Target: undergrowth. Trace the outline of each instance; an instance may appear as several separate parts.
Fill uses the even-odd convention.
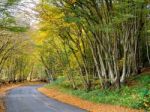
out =
[[[103,103],[107,104],[118,105],[133,108],[140,109],[144,109],[148,111],[150,111],[150,74],[146,73],[148,74],[143,74],[136,76],[131,80],[134,80],[135,84],[131,86],[124,86],[119,90],[105,90],[95,89],[91,91],[87,92],[81,89],[75,90],[74,90],[70,88],[68,83],[65,83],[65,78],[63,77],[60,78],[56,81],[50,84],[46,85],[47,88],[55,88],[53,87],[59,88],[60,91],[69,94],[74,95],[86,100],[97,103]]]

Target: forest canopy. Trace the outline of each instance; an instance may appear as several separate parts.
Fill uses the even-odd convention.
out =
[[[46,74],[54,79],[60,76],[66,76],[73,88],[79,88],[82,86],[84,89],[89,90],[95,86],[98,85],[104,89],[112,87],[115,88],[120,88],[123,83],[124,85],[126,81],[130,77],[140,73],[141,68],[146,67],[150,65],[150,55],[149,24],[149,0],[125,0],[121,1],[115,0],[52,0],[43,0],[41,4],[36,8],[39,12],[39,17],[41,18],[40,27],[40,31],[47,33],[48,38],[43,41],[43,49],[41,52],[41,59],[45,68]]]
[[[131,77],[133,77],[141,72],[141,69],[150,65],[150,13],[150,4],[149,0],[76,0],[44,0],[38,1],[31,0],[31,10],[26,11],[21,7],[25,12],[25,17],[29,18],[33,16],[37,19],[32,21],[26,19],[22,21],[16,18],[17,14],[14,9],[20,6],[26,7],[21,0],[5,0],[0,3],[0,75],[1,79],[10,82],[22,81],[24,80],[33,78],[50,81],[54,81],[61,77],[66,84],[75,89],[83,89],[89,91],[96,87],[104,89],[112,88],[117,89],[121,88],[122,85],[125,85],[127,80]]]

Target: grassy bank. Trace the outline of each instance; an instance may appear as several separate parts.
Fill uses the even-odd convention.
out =
[[[120,89],[122,90],[105,90],[95,89],[89,92],[87,92],[83,90],[74,90],[70,88],[62,82],[65,80],[62,78],[61,78],[54,82],[50,84],[46,85],[46,88],[59,88],[60,91],[69,94],[74,95],[86,100],[97,103],[103,103],[107,104],[118,105],[133,108],[137,109],[141,109],[150,110],[150,74],[148,73],[144,73],[146,74],[142,74],[130,79],[130,81],[128,81],[128,86],[125,86]]]

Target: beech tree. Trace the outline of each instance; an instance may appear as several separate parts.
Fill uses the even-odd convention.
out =
[[[147,24],[149,19],[149,10],[148,6],[150,1],[142,0],[136,0],[132,1],[126,0],[121,1],[115,0],[67,0],[54,0],[52,1],[44,1],[39,5],[38,10],[43,23],[49,24],[49,31],[54,33],[58,33],[57,37],[55,36],[54,38],[59,38],[63,45],[67,47],[67,53],[71,52],[75,59],[78,66],[79,74],[85,88],[89,91],[92,85],[98,78],[100,86],[103,88],[110,88],[108,87],[120,88],[122,83],[124,83],[130,76],[138,73],[140,68],[144,66],[145,60],[149,61],[149,45],[148,32],[147,32],[149,28]],[[145,48],[146,52],[142,52]],[[143,56],[147,58],[142,59]],[[68,56],[68,60],[70,61]]]

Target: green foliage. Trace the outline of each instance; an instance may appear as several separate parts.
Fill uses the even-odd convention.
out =
[[[56,87],[59,88],[60,91],[73,95],[77,96],[83,99],[91,101],[97,103],[104,103],[108,104],[124,106],[133,108],[149,110],[150,104],[150,90],[149,86],[150,82],[150,74],[142,74],[138,76],[137,76],[135,80],[136,84],[135,85],[130,87],[126,86],[122,87],[121,90],[103,90],[95,89],[91,91],[87,92],[81,89],[76,90],[70,89],[72,88],[67,88],[62,85],[64,80],[64,77],[62,77],[57,81],[53,83],[46,86],[48,88],[52,88]]]
[[[22,0],[7,0],[7,5],[13,5],[18,2]]]
[[[0,6],[3,5],[1,6],[5,6],[1,9],[0,7],[1,18],[0,16],[0,29],[4,29],[14,32],[23,32],[27,31],[28,28],[27,27],[19,26],[20,25],[16,23],[16,17],[13,15],[11,14],[14,12],[10,11],[11,7],[10,6],[14,5],[15,8],[18,4],[19,5],[20,0],[7,0],[5,1],[0,2],[1,3]]]
[[[138,96],[139,102],[136,102],[133,106],[134,108],[138,108],[148,110],[150,111],[150,90],[146,88],[144,88],[139,91],[139,95]]]
[[[111,0],[103,2],[96,0],[46,0],[40,4],[37,10],[39,11],[39,17],[43,20],[40,23],[42,27],[41,31],[48,33],[46,41],[49,39],[54,41],[56,40],[61,43],[53,45],[53,42],[48,45],[50,47],[44,47],[45,54],[41,52],[44,60],[47,60],[47,65],[50,65],[51,67],[47,67],[51,72],[52,68],[56,73],[56,77],[59,77],[59,74],[67,76],[72,86],[77,86],[74,88],[83,88],[89,90],[93,88],[111,88],[112,86],[115,88],[121,88],[120,83],[121,82],[125,82],[129,75],[137,73],[139,65],[143,65],[148,59],[146,53],[149,46],[146,49],[146,44],[148,36],[144,33],[149,30],[148,27],[148,15],[147,8],[148,2],[144,0],[135,0],[131,1],[127,0],[120,1],[116,0]],[[77,74],[73,74],[69,71],[74,70]],[[139,52],[140,56],[134,56],[134,54],[138,54]],[[43,46],[46,46],[46,43],[43,43]],[[78,79],[77,75],[78,73],[80,77]],[[66,87],[69,86],[66,81]],[[94,84],[97,80],[98,84]],[[46,55],[49,53],[51,55]],[[58,71],[63,73],[58,73]],[[56,50],[53,49],[56,47]],[[137,47],[135,50],[135,46]],[[118,80],[120,79],[120,82]]]
[[[80,23],[81,21],[81,19],[77,17],[65,17],[64,20],[69,23],[75,22],[76,23]]]
[[[6,27],[6,29],[10,30],[8,31],[17,32],[25,32],[29,29],[27,27],[23,27],[17,26],[19,27],[15,26],[13,27]]]

